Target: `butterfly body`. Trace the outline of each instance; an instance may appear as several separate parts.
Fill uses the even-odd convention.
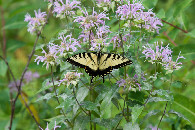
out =
[[[124,57],[117,54],[112,54],[110,53],[106,54],[106,53],[104,54],[100,52],[96,53],[89,53],[83,52],[85,53],[80,53],[72,56],[68,58],[67,59],[66,61],[81,68],[84,68],[87,74],[88,72],[89,76],[92,76],[91,83],[93,79],[93,78],[97,76],[101,76],[103,79],[103,83],[104,81],[104,76],[105,76],[110,73],[113,69],[117,69],[124,66],[132,64],[132,61]]]

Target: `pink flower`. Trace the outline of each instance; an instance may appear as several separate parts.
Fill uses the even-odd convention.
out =
[[[39,62],[44,62],[43,66],[44,65],[46,64],[46,69],[50,68],[49,67],[49,65],[50,65],[54,66],[57,62],[58,55],[57,57],[57,55],[59,46],[52,43],[49,43],[47,46],[49,51],[47,53],[43,48],[42,50],[42,54],[43,52],[44,56],[40,56],[34,55],[37,56],[35,60],[35,63],[36,61],[38,66],[39,64]]]
[[[75,86],[77,84],[78,80],[80,77],[80,75],[83,73],[71,72],[66,72],[68,73],[64,74],[64,78],[61,80],[59,80],[59,87],[63,82],[66,86],[67,84],[67,87],[71,84]]]
[[[61,0],[57,0],[54,2],[54,6],[53,13],[57,13],[57,16],[56,17],[64,18],[68,16],[74,15],[75,13],[74,9],[79,8],[77,9],[81,9],[81,7],[79,6],[81,2],[74,0],[71,2],[70,0],[66,0],[66,3],[65,3]]]
[[[60,55],[63,55],[64,51],[70,51],[71,48],[73,52],[77,51],[78,49],[76,48],[80,47],[81,49],[81,46],[77,40],[73,38],[72,39],[72,34],[66,36],[62,35],[61,35],[57,38],[61,40],[61,46],[60,44],[59,49]]]
[[[75,18],[74,22],[78,22],[79,23],[81,28],[84,30],[88,30],[92,28],[93,27],[99,27],[101,25],[105,25],[105,21],[102,19],[108,19],[110,18],[106,17],[106,14],[102,12],[103,13],[98,14],[95,10],[94,12],[94,7],[93,10],[92,15],[89,15],[86,9],[85,10],[84,12],[82,9],[82,13],[86,16],[84,17],[85,16],[80,16],[76,17],[76,20]]]
[[[47,14],[45,13],[47,12],[41,12],[40,8],[38,11],[39,12],[34,11],[35,13],[35,17],[31,17],[28,13],[25,15],[25,20],[23,21],[28,22],[29,22],[28,25],[28,33],[29,31],[32,35],[32,33],[40,31],[42,27],[45,23],[46,18],[45,18]]]

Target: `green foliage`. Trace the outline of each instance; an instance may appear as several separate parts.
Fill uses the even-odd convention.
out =
[[[105,83],[103,83],[101,77],[94,78],[94,82],[90,83],[91,77],[85,72],[83,68],[79,68],[66,62],[66,58],[74,54],[82,52],[91,52],[87,44],[80,39],[79,43],[82,47],[75,52],[65,51],[60,57],[52,66],[53,70],[53,76],[51,72],[51,64],[49,64],[49,69],[46,71],[44,63],[39,63],[39,67],[33,60],[38,56],[45,56],[42,49],[48,52],[47,44],[50,42],[60,46],[59,34],[67,35],[72,34],[72,38],[78,39],[82,31],[79,24],[74,22],[75,16],[83,15],[81,10],[77,10],[73,16],[62,19],[56,18],[56,14],[51,15],[38,40],[33,57],[29,63],[28,70],[39,73],[39,77],[31,80],[29,83],[23,79],[22,93],[25,97],[25,101],[32,111],[32,113],[28,111],[21,96],[19,96],[15,107],[15,111],[12,128],[14,130],[39,129],[31,114],[37,113],[38,122],[43,129],[47,127],[52,130],[56,125],[62,126],[56,130],[64,130],[68,129],[79,130],[85,130],[94,129],[101,130],[120,129],[129,130],[152,129],[151,126],[156,126],[160,123],[160,129],[180,129],[193,130],[195,127],[195,88],[194,90],[195,83],[194,79],[195,75],[194,63],[195,57],[195,34],[194,1],[190,0],[143,0],[144,12],[152,8],[157,17],[169,23],[164,22],[159,34],[147,30],[143,28],[139,28],[133,20],[119,20],[119,16],[115,16],[115,12],[118,6],[123,5],[117,1],[112,0],[113,3],[97,6],[96,0],[82,0],[80,8],[85,9],[91,14],[94,8],[98,13],[104,11],[108,14],[110,19],[105,21],[105,25],[110,26],[111,33],[108,34],[106,42],[110,46],[102,48],[101,52],[121,54],[132,60],[134,63],[123,68],[113,70],[112,73],[105,77]],[[19,80],[28,60],[36,38],[36,34],[31,35],[27,30],[27,24],[24,19],[27,12],[34,17],[34,10],[40,9],[47,12],[49,4],[45,1],[31,0],[33,1],[17,0],[9,0],[3,2],[0,0],[0,8],[2,8],[4,17],[1,15],[1,28],[0,41],[1,47],[0,56],[3,55],[4,38],[6,38],[6,58],[16,79]],[[4,61],[0,58],[0,129],[7,129],[10,123],[11,107],[11,97],[15,98],[17,94],[17,90],[11,83],[13,80],[7,66]],[[149,44],[154,46],[157,42],[164,41],[163,46],[169,45],[172,51],[173,60],[175,61],[179,53],[186,58],[178,60],[182,63],[182,68],[170,74],[164,74],[166,73],[161,64],[153,64],[149,63],[143,54],[143,45]],[[59,83],[69,71],[74,72],[83,73],[79,78],[75,80],[76,84],[70,83],[69,87],[65,82]],[[123,47],[113,47],[114,43],[109,41],[114,37],[131,33],[127,40],[123,40]],[[131,80],[124,85],[119,86],[117,82],[121,79],[126,79],[127,75]],[[137,83],[141,86],[141,90],[134,84]],[[161,123],[160,120],[164,112],[165,112]],[[165,110],[165,105],[168,101],[168,104]],[[173,46],[173,42],[177,44]],[[135,78],[135,73],[138,78]]]

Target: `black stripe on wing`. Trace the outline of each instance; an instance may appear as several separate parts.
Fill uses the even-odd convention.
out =
[[[131,60],[129,60],[127,61],[122,63],[111,67],[115,68],[113,69],[117,69],[123,67],[127,65],[129,65],[133,63]]]

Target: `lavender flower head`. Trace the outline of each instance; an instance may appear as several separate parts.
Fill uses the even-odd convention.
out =
[[[166,64],[163,65],[165,68],[166,71],[167,69],[166,74],[171,73],[175,70],[179,70],[182,66],[179,66],[183,64],[182,63],[177,61],[179,60],[180,59],[186,59],[182,56],[180,56],[180,53],[182,52],[180,52],[177,59],[176,60],[175,62],[174,60],[173,62],[172,57],[169,57]]]
[[[71,84],[73,84],[75,87],[77,83],[79,78],[81,77],[79,76],[83,73],[71,72],[66,72],[68,73],[64,74],[64,78],[61,80],[59,80],[59,87],[62,83],[66,85],[67,85],[67,87]]]
[[[70,0],[66,0],[66,3],[65,3],[61,0],[57,0],[54,2],[54,6],[53,13],[56,13],[57,14],[56,17],[63,18],[67,17],[68,16],[74,15],[75,13],[76,12],[72,9],[77,9],[75,8],[81,9],[81,7],[79,6],[81,2],[74,0],[71,2]]]
[[[57,38],[61,40],[61,45],[59,46],[59,50],[58,50],[61,56],[62,55],[64,54],[64,51],[70,51],[71,48],[73,52],[77,51],[78,49],[76,48],[80,47],[81,49],[81,46],[77,40],[73,38],[72,39],[72,34],[66,36],[62,35],[61,35]]]
[[[149,59],[149,63],[150,61],[153,65],[153,63],[157,63],[162,64],[162,67],[163,65],[166,71],[167,69],[166,75],[167,73],[171,73],[175,70],[178,70],[182,67],[178,65],[180,65],[183,63],[177,61],[182,58],[185,59],[183,56],[180,56],[181,51],[178,56],[178,57],[175,62],[172,59],[172,52],[168,45],[166,47],[162,47],[163,42],[161,42],[161,47],[159,47],[158,42],[155,43],[155,47],[156,45],[155,49],[151,49],[153,48],[148,44],[145,46],[143,46],[144,49],[142,53],[146,56],[146,59],[150,58]]]
[[[34,55],[37,56],[35,60],[35,63],[36,61],[38,66],[39,64],[39,62],[44,62],[43,66],[44,65],[46,65],[46,68],[48,71],[49,65],[55,66],[54,65],[57,61],[58,56],[57,55],[58,50],[59,46],[52,43],[49,43],[47,46],[49,51],[47,53],[42,47],[42,53],[46,55],[42,56]]]
[[[39,78],[40,76],[38,72],[32,73],[32,71],[27,71],[24,75],[24,79],[26,83],[32,82],[31,81],[35,78]]]
[[[79,23],[81,28],[85,30],[89,30],[93,27],[99,27],[101,25],[105,25],[105,21],[102,19],[109,19],[104,12],[101,12],[99,15],[95,10],[94,12],[94,7],[93,10],[92,15],[89,15],[86,9],[84,10],[86,11],[82,10],[82,13],[86,16],[84,17],[85,16],[80,16],[76,17],[76,20],[75,18],[74,22],[78,22]]]
[[[122,43],[120,42],[122,42],[120,37],[117,33],[117,35],[113,36],[110,41],[110,43],[113,43],[113,49],[116,47],[121,47]],[[130,37],[130,34],[128,34],[122,35],[121,33],[122,40],[125,42],[126,42],[128,37]]]
[[[40,31],[42,27],[45,23],[46,22],[46,18],[45,18],[47,14],[45,13],[47,12],[41,12],[40,8],[38,11],[39,12],[34,11],[35,13],[35,17],[31,17],[28,13],[25,15],[25,20],[23,21],[29,22],[28,25],[28,33],[29,31],[32,35],[35,31],[36,32]]]
[[[156,30],[158,34],[160,27],[158,26],[163,26],[160,19],[156,17],[155,13],[152,12],[152,9],[149,9],[148,12],[144,12],[143,10],[145,9],[141,2],[136,0],[133,0],[133,3],[127,2],[129,3],[118,7],[116,13],[118,17],[122,20],[131,20],[134,24],[134,26],[141,28],[145,28],[147,30],[152,32]],[[127,24],[128,26],[130,25],[128,24]]]
[[[172,52],[168,45],[165,47],[162,46],[163,44],[163,42],[161,42],[161,47],[160,45],[159,47],[158,42],[155,42],[155,49],[156,50],[152,49],[151,45],[147,44],[146,46],[143,46],[144,49],[142,53],[146,56],[146,59],[150,58],[149,63],[150,61],[153,65],[153,63],[157,63],[164,64],[166,61],[167,63],[168,57],[170,57],[172,53]]]
[[[117,80],[117,85],[119,85],[119,87],[123,86],[123,90],[127,89],[126,90],[128,91],[133,90],[131,91],[136,91],[136,87],[140,88],[139,89],[140,92],[141,90],[141,85],[138,81],[138,76],[135,74],[133,78],[132,78],[127,75],[127,78],[126,79],[122,79],[118,81]]]
[[[91,49],[89,49],[94,51],[95,50],[101,51],[99,50],[104,46],[108,46],[109,44],[110,43],[106,43],[107,38],[108,39],[107,35],[108,37],[108,33],[112,32],[108,29],[111,27],[105,25],[105,26],[98,27],[98,29],[96,31],[96,36],[91,38],[93,38],[91,41]]]

